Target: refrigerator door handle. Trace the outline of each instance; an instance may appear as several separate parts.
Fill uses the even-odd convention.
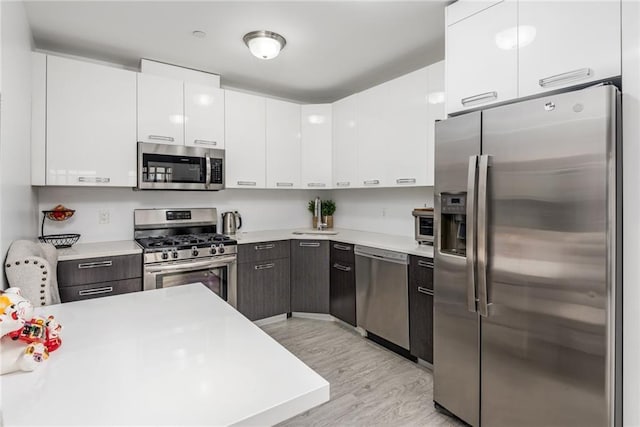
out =
[[[487,231],[488,225],[488,214],[487,210],[488,196],[488,176],[491,159],[489,155],[481,155],[479,159],[478,189],[477,202],[478,207],[477,218],[477,255],[478,277],[478,311],[482,317],[489,317],[489,307],[487,281],[487,257],[488,235]]]
[[[470,312],[477,312],[476,268],[475,232],[476,204],[476,189],[477,175],[478,155],[469,156],[467,190],[467,205],[466,245],[467,251],[466,255],[467,299],[467,307]]]

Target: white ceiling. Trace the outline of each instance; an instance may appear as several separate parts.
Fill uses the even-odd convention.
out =
[[[137,67],[141,57],[220,74],[223,86],[240,88],[298,101],[311,103],[330,102],[437,61],[444,57],[444,8],[446,1],[288,1],[284,2],[210,1],[26,1],[26,8],[37,48],[82,56]],[[277,59],[267,61],[259,60],[251,55],[241,39],[246,32],[263,29],[279,32],[287,39],[287,45]],[[194,29],[207,32],[206,38],[200,39],[191,36]]]

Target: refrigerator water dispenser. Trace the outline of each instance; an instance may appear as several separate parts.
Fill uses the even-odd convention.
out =
[[[444,192],[441,196],[441,216],[440,220],[441,226],[441,233],[440,252],[465,257],[466,255],[466,193],[450,194]]]

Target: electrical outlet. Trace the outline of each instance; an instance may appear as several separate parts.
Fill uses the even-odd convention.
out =
[[[109,224],[110,222],[110,211],[107,209],[100,209],[98,215],[98,223],[101,224]]]

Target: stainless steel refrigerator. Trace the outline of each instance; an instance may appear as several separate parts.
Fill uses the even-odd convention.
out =
[[[621,370],[620,335],[615,336],[620,317],[620,208],[619,132],[620,96],[616,86],[603,85],[557,94],[449,118],[436,124],[435,229],[434,402],[473,426],[491,427],[594,426],[618,425],[621,381],[615,381]]]

